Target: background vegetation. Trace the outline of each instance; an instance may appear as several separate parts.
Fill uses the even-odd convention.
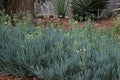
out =
[[[50,23],[44,27],[43,28],[44,23],[41,19],[37,26],[39,26],[40,27],[36,27],[32,20],[32,15],[28,12],[24,12],[24,10],[28,10],[33,9],[27,6],[23,6],[17,5],[18,2],[12,2],[14,3],[9,2],[9,0],[4,0],[2,1],[7,1],[8,7],[5,8],[5,12],[0,12],[0,71],[5,75],[21,77],[30,76],[36,77],[39,80],[43,79],[44,80],[120,80],[120,42],[119,31],[120,23],[119,25],[120,19],[118,16],[113,26],[113,32],[111,32],[109,28],[103,29],[98,29],[94,30],[93,28],[94,26],[92,21],[91,20],[85,21],[85,25],[82,27],[77,24],[73,19],[69,19],[68,22],[70,26],[70,28],[66,30],[61,26],[63,25],[59,25],[60,23],[56,20],[57,27],[52,23]],[[19,4],[23,4],[26,2],[21,0],[23,2]],[[17,7],[13,7],[15,3]],[[16,14],[20,12],[20,16]],[[96,14],[97,12],[96,10],[98,7],[95,10]],[[85,14],[86,16],[84,17],[89,17]],[[79,8],[80,8],[81,11],[81,5]],[[78,0],[80,1],[84,1],[82,0]],[[10,16],[12,13],[12,17]],[[30,0],[25,0],[28,1]]]

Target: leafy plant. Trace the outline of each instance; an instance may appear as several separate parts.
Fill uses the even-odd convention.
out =
[[[96,18],[100,16],[100,12],[104,9],[105,9],[108,2],[108,0],[72,0],[72,2],[71,2],[74,15],[76,15],[76,13],[79,17],[78,18],[79,21],[79,18],[80,17],[84,18],[82,20],[84,21],[86,17],[88,17],[92,19],[98,19]]]
[[[120,8],[117,8],[114,10],[119,11],[120,9]],[[118,5],[120,5],[120,3],[115,3]]]
[[[119,41],[120,41],[117,37],[112,35],[111,33],[106,30],[93,30],[93,23],[89,22],[85,26],[81,28],[77,25],[72,25],[72,21],[73,20],[68,21],[71,23],[71,28],[67,30],[64,30],[64,29],[60,27],[56,28],[52,25],[48,27],[44,28],[43,27],[39,28],[26,26],[24,27],[17,26],[15,27],[9,27],[6,25],[2,25],[1,23],[0,32],[0,71],[5,74],[8,75],[13,75],[22,77],[27,76],[33,76],[39,78],[37,79],[50,80],[120,80],[120,48],[119,50],[120,45]]]
[[[34,25],[32,19],[33,21],[32,16],[27,10],[26,12],[22,12],[24,13],[20,16],[22,17],[20,17],[14,14],[13,16],[13,20],[12,20],[15,26],[16,25],[18,27],[32,26]]]
[[[14,26],[21,27],[30,26],[34,26],[34,24],[32,20],[32,16],[29,12],[25,12],[20,16],[22,17],[16,16],[18,15],[13,14],[13,16],[11,16],[7,14],[6,15],[4,11],[0,11],[0,24],[8,26]]]
[[[120,20],[120,14],[118,13],[115,18],[117,19],[114,21],[113,28],[113,33],[116,35],[120,35],[120,22],[119,24]],[[117,8],[113,10],[118,11],[120,10],[120,8]],[[120,3],[117,3],[118,6]]]
[[[5,11],[0,11],[0,24],[5,25],[9,26],[8,25],[10,26],[12,21],[10,20],[12,20],[10,16],[7,14],[5,14]]]
[[[55,11],[56,11],[58,17],[60,18],[64,18],[66,14],[69,2],[69,0],[55,0],[55,3],[53,3]]]

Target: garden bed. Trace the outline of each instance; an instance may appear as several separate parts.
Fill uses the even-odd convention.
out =
[[[120,45],[118,44],[119,38],[113,35],[105,29],[99,29],[94,30],[92,26],[93,26],[93,24],[88,22],[89,23],[79,23],[75,21],[71,22],[68,25],[68,20],[64,19],[57,20],[51,19],[42,19],[43,23],[38,26],[46,25],[50,28],[46,28],[42,27],[41,28],[29,27],[30,25],[29,23],[28,25],[23,27],[19,26],[13,27],[2,25],[2,27],[0,27],[0,58],[0,66],[1,72],[3,72],[8,75],[12,74],[16,74],[11,76],[6,76],[2,75],[0,76],[0,80],[38,80],[35,77],[39,78],[46,80],[89,80],[87,79],[96,80],[98,79],[103,80],[109,80],[113,79],[120,80],[118,73],[119,74],[120,73],[119,68],[119,59],[120,53],[119,55],[120,50],[119,49]],[[97,23],[97,28],[99,28],[100,23],[101,24],[107,26],[111,26],[113,21],[112,19],[104,19],[94,23],[95,26]],[[62,24],[64,28],[68,28],[64,26],[65,24],[69,26],[71,26],[69,30],[64,30],[61,26]],[[55,24],[55,26],[54,25],[50,27],[47,25],[50,25],[49,22]],[[23,79],[15,76],[25,76]],[[35,76],[33,77],[32,78],[30,75]],[[85,26],[80,28],[80,26],[84,26],[83,25]],[[59,27],[60,28],[53,28],[55,27]],[[112,75],[112,74],[116,74],[117,75]],[[25,77],[29,76],[31,77]]]
[[[51,23],[56,24],[56,20],[58,23],[59,21],[60,26],[61,25],[66,29],[67,29],[71,26],[70,25],[68,22],[69,19],[63,18],[59,19],[49,18],[44,18],[40,19],[43,21],[45,27],[48,23]],[[94,26],[95,30],[97,28],[104,28],[112,26],[114,21],[116,20],[112,18],[103,18],[97,21],[94,21]],[[72,23],[79,24],[80,26],[84,26],[85,22],[79,22],[75,21]],[[39,21],[39,19],[34,19],[34,21],[37,25]],[[56,26],[57,26],[58,25],[56,25]]]

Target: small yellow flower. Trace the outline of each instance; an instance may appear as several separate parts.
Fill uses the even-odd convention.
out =
[[[82,49],[79,50],[82,51]]]
[[[86,49],[83,50],[86,51]]]
[[[76,24],[78,24],[78,21],[73,22]]]
[[[81,51],[78,50],[75,52],[79,53]]]
[[[4,23],[7,24],[7,22]]]
[[[70,16],[65,16],[66,19],[70,18],[68,17]]]

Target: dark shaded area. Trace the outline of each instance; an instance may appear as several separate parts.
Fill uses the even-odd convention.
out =
[[[0,8],[1,10],[5,10],[6,13],[10,15],[17,14],[17,15],[21,15],[23,12],[28,11],[32,14],[34,14],[34,0],[1,0],[0,3]]]

